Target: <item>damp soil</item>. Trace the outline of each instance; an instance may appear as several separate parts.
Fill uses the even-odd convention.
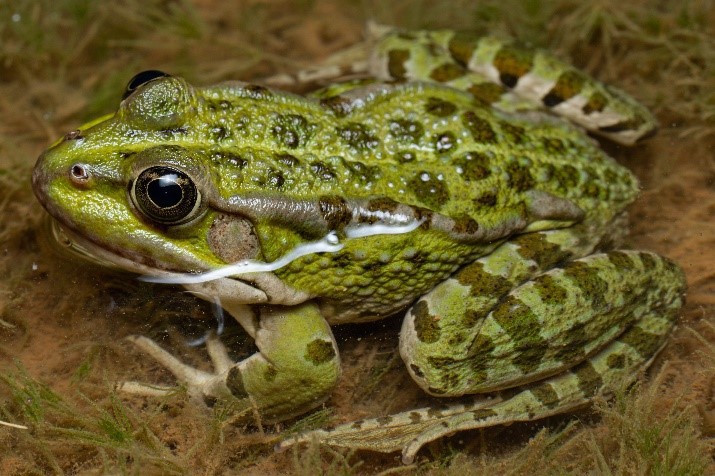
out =
[[[212,308],[176,288],[140,283],[133,276],[115,273],[66,258],[53,247],[47,235],[46,216],[32,194],[29,179],[34,160],[48,143],[86,118],[84,110],[94,107],[82,90],[95,90],[111,68],[120,69],[119,60],[100,56],[81,66],[88,74],[73,84],[45,77],[34,82],[8,64],[10,81],[0,81],[0,141],[0,237],[0,374],[18,379],[29,378],[45,385],[79,414],[102,416],[101,408],[118,410],[108,401],[119,400],[127,421],[149,433],[163,449],[153,453],[169,462],[164,466],[135,449],[117,453],[111,445],[47,443],[48,426],[38,430],[44,446],[34,450],[17,433],[33,430],[31,421],[17,421],[32,428],[28,430],[0,426],[0,474],[76,473],[91,474],[130,468],[132,473],[146,467],[157,474],[173,471],[191,474],[270,474],[297,472],[310,466],[293,453],[275,454],[271,449],[277,436],[294,422],[274,426],[243,423],[177,397],[157,401],[115,394],[114,383],[129,379],[172,385],[173,377],[122,338],[135,333],[152,336],[187,362],[207,369],[204,349],[186,344],[216,324]],[[630,209],[631,232],[627,239],[627,247],[652,250],[671,258],[683,266],[688,282],[687,300],[678,327],[645,378],[658,383],[659,406],[692,408],[702,440],[715,438],[714,363],[706,358],[715,338],[715,135],[688,136],[681,116],[664,111],[659,118],[663,126],[655,137],[630,149],[605,144],[610,153],[639,176],[643,192]],[[255,2],[245,2],[243,14],[259,15],[261,24],[271,28],[259,37],[247,20],[233,17],[217,7],[218,2],[206,0],[195,3],[193,13],[214,29],[199,41],[185,43],[175,48],[196,48],[190,54],[207,60],[181,64],[182,53],[165,46],[159,53],[144,45],[139,49],[144,58],[131,64],[140,68],[155,59],[164,69],[187,70],[202,82],[231,77],[231,42],[246,41],[253,49],[241,50],[245,68],[235,68],[235,76],[245,80],[307,65],[360,40],[366,13],[349,4],[336,6],[333,2],[311,2],[296,12]],[[335,329],[345,369],[339,384],[325,405],[327,422],[331,424],[387,414],[433,403],[417,389],[405,371],[396,351],[400,316],[373,324]],[[429,446],[419,454],[422,461],[441,458],[448,451],[497,460],[521,449],[542,427],[563,428],[571,416],[460,434]],[[368,474],[399,466],[398,456],[359,452],[346,457],[362,465],[355,472]],[[229,323],[226,338],[236,359],[247,356],[254,348],[236,325]],[[9,384],[0,382],[4,421],[20,414]],[[578,413],[580,425],[598,430],[601,420],[590,411]],[[324,469],[340,458],[325,451],[318,456]],[[66,415],[51,422],[53,426],[82,426]],[[223,42],[229,46],[222,49],[206,46],[206,42]],[[248,33],[233,41],[241,27]],[[254,52],[260,59],[248,60]]]

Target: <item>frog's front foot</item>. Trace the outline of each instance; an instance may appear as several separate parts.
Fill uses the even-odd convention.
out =
[[[184,363],[162,348],[154,341],[146,337],[133,335],[126,338],[141,350],[152,357],[167,369],[181,382],[185,385],[191,397],[204,399],[210,397],[229,396],[225,384],[228,373],[235,364],[229,357],[225,347],[218,337],[212,332],[206,340],[207,350],[213,364],[214,372],[206,372],[188,365]],[[117,390],[132,394],[150,396],[164,396],[176,391],[179,387],[155,385],[131,381],[126,381],[117,385]]]
[[[325,400],[337,381],[340,371],[340,361],[332,332],[315,305],[306,304],[293,307],[262,307],[259,322],[255,330],[255,342],[259,351],[238,363],[230,359],[224,346],[214,334],[207,341],[207,349],[214,367],[213,373],[200,370],[181,362],[149,338],[132,335],[129,339],[142,350],[153,357],[175,375],[177,379],[187,386],[189,395],[203,400],[232,397],[248,402],[257,409],[264,421],[275,421],[292,417],[314,408]],[[133,382],[123,382],[117,389],[130,393],[148,395],[163,395],[175,391],[175,387],[156,386]]]

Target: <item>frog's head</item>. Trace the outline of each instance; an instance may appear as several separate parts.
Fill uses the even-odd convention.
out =
[[[191,271],[203,270],[240,258],[254,258],[259,251],[248,222],[236,216],[227,218],[211,206],[218,198],[217,188],[220,178],[212,171],[209,159],[200,147],[189,147],[186,131],[200,128],[196,118],[200,100],[191,86],[181,79],[155,72],[136,76],[130,83],[117,112],[94,121],[66,135],[41,155],[34,169],[32,180],[36,196],[76,246],[86,253],[131,271],[148,272],[155,270]]]

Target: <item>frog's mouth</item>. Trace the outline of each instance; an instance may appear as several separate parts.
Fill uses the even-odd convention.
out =
[[[231,296],[240,298],[238,304],[258,304],[267,302],[271,296],[275,304],[294,305],[308,300],[311,296],[306,293],[292,289],[270,273],[254,273],[249,281],[245,282],[240,279],[216,279],[195,281],[190,279],[190,274],[173,272],[139,263],[109,250],[74,232],[54,219],[50,219],[50,225],[53,241],[62,247],[64,251],[83,258],[104,267],[131,272],[144,276],[144,281],[180,284],[190,292],[205,300],[216,302],[217,296]]]
[[[58,245],[63,252],[71,254],[106,268],[130,272],[143,275],[158,276],[173,275],[170,271],[144,264],[121,255],[99,245],[81,235],[75,232],[52,217],[48,217],[49,227],[52,241]]]

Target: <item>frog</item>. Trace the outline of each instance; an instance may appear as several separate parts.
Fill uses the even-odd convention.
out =
[[[213,372],[188,366],[147,336],[127,337],[139,350],[170,369],[190,397],[204,402],[227,398],[254,410],[264,422],[282,422],[313,410],[328,400],[341,374],[340,354],[331,326],[349,323],[368,325],[397,314],[403,315],[398,350],[414,383],[441,404],[293,435],[277,444],[279,450],[314,439],[332,446],[402,453],[402,461],[410,464],[424,444],[457,432],[542,418],[578,409],[632,381],[652,363],[676,325],[687,287],[679,265],[653,252],[624,248],[628,207],[639,194],[635,175],[604,152],[599,140],[630,146],[654,133],[657,124],[650,112],[628,95],[593,78],[547,52],[521,47],[513,42],[449,30],[408,31],[382,26],[365,42],[363,62],[348,68],[328,67],[327,83],[302,95],[255,82],[232,81],[197,87],[180,77],[153,70],[140,73],[129,82],[117,110],[67,133],[40,155],[31,178],[36,197],[53,219],[57,238],[88,259],[140,275],[143,280],[177,284],[202,299],[217,303],[242,326],[258,347],[256,353],[235,363],[215,332],[205,341]],[[161,396],[175,388],[128,381],[118,384],[123,392]]]

